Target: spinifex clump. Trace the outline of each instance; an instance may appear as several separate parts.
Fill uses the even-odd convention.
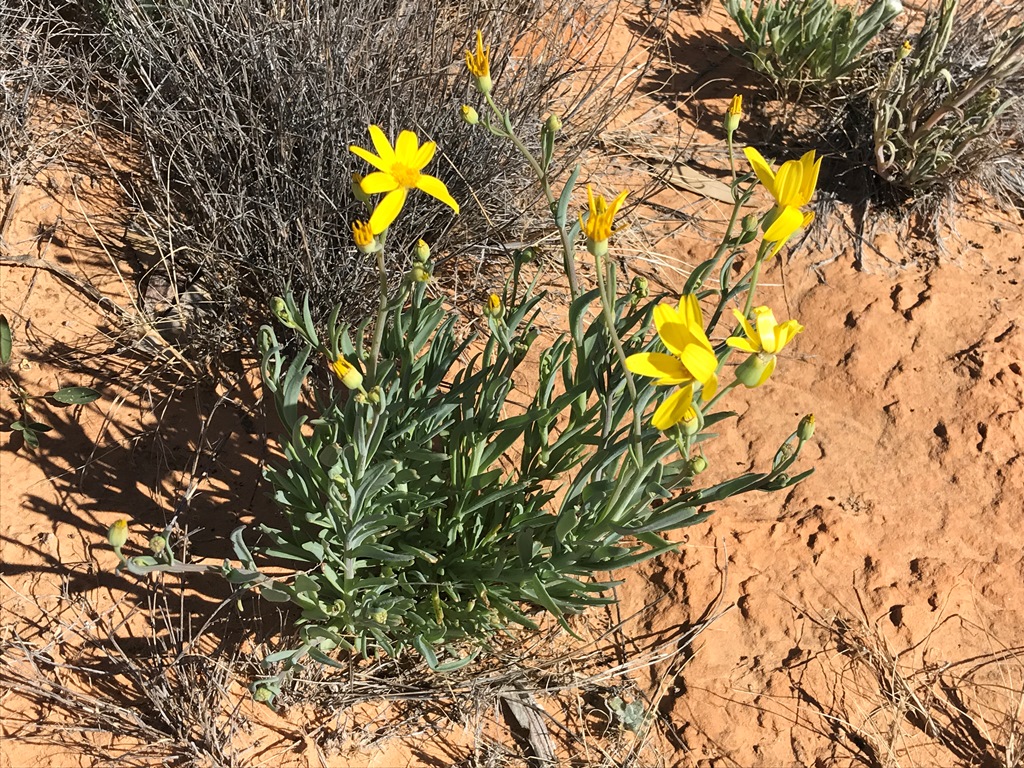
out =
[[[484,103],[462,109],[469,122],[515,143],[533,169],[552,209],[570,295],[565,332],[534,355],[542,295],[522,286],[522,264],[482,308],[487,330],[464,337],[444,299],[427,296],[432,267],[426,243],[417,246],[398,296],[388,298],[384,254],[388,227],[401,213],[408,195],[423,191],[458,211],[443,182],[425,173],[435,147],[408,131],[393,145],[378,127],[369,129],[375,151],[352,149],[373,167],[360,184],[369,206],[373,195],[384,195],[352,229],[358,249],[377,258],[380,276],[379,311],[354,328],[338,321],[337,310],[321,326],[291,295],[274,300],[273,313],[290,338],[268,325],[259,334],[263,381],[283,424],[282,461],[266,472],[286,523],[279,529],[260,527],[272,543],[251,556],[239,530],[232,538],[243,567],[221,569],[232,582],[257,586],[264,598],[296,606],[302,645],[267,657],[289,668],[307,656],[331,665],[336,648],[364,654],[417,649],[434,669],[452,669],[471,660],[493,632],[512,623],[533,627],[531,612],[546,609],[568,627],[566,615],[612,599],[603,575],[674,548],[661,533],[705,520],[713,503],[746,491],[785,489],[808,474],[789,472],[814,426],[809,416],[784,440],[769,468],[701,487],[697,480],[708,464],[704,445],[732,414],[718,405],[735,386],[760,387],[774,374],[778,354],[803,328],[794,320],[778,323],[769,307],[753,306],[759,276],[786,241],[810,220],[804,208],[814,192],[820,164],[812,152],[775,170],[753,148],[745,150],[754,170],[733,180],[735,205],[724,238],[713,256],[695,269],[679,299],[649,298],[642,278],[621,292],[608,245],[626,192],[609,201],[588,188],[587,210],[574,218],[568,213],[578,167],[556,195],[549,173],[559,121],[551,117],[541,125],[541,155],[531,155],[494,97],[486,50],[480,37],[466,63]],[[738,217],[760,180],[777,203],[764,217]],[[574,266],[581,234],[596,267],[596,287],[581,286]],[[734,281],[733,263],[756,238],[759,225],[765,232],[748,270]],[[164,557],[125,561],[131,571],[174,568]],[[260,572],[256,558],[289,567],[291,575],[271,579]],[[274,699],[281,677],[262,680],[255,690],[263,701]],[[742,109],[737,99],[726,122],[730,148]],[[509,398],[518,380],[532,382],[525,393]],[[725,367],[734,351],[746,356],[735,368]]]

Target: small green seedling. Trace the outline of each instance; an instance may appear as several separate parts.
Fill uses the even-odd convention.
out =
[[[75,405],[83,405],[94,401],[100,397],[100,393],[88,387],[76,386],[65,387],[49,392],[44,395],[32,395],[22,384],[17,374],[11,367],[13,344],[13,337],[9,321],[4,315],[0,315],[0,371],[6,380],[6,387],[19,412],[19,418],[9,425],[10,431],[19,434],[24,445],[31,449],[39,448],[41,434],[51,431],[52,427],[34,418],[35,408],[32,401],[49,400],[51,404],[60,406]]]

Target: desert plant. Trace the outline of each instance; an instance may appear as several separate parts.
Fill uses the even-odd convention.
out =
[[[862,61],[865,50],[884,28],[891,23],[903,9],[900,0],[875,0],[861,13],[834,0],[762,0],[754,10],[754,0],[723,0],[724,7],[739,28],[742,38],[742,48],[737,52],[751,68],[768,76],[779,86],[812,86],[827,91],[840,79],[850,74]]]
[[[962,182],[985,180],[998,159],[1014,157],[1018,188],[1024,186],[1021,181],[1019,96],[1024,66],[1024,23],[1006,14],[973,14],[965,23],[958,20],[958,0],[940,0],[936,12],[928,15],[915,43],[908,40],[897,54],[882,83],[872,94],[875,169],[883,179],[910,194],[940,192]]]
[[[366,655],[415,648],[439,671],[466,665],[492,634],[511,622],[534,628],[530,610],[545,609],[572,631],[566,617],[591,605],[612,602],[603,572],[624,568],[674,548],[662,533],[699,522],[712,513],[708,506],[740,493],[787,488],[810,472],[789,473],[814,425],[809,416],[783,441],[769,468],[699,487],[710,430],[734,414],[715,408],[735,386],[761,386],[775,370],[778,354],[802,328],[795,320],[777,323],[770,309],[753,304],[761,269],[809,218],[803,211],[815,187],[820,164],[811,152],[775,171],[755,150],[745,150],[754,171],[734,180],[735,205],[725,237],[713,256],[694,270],[678,303],[649,299],[644,280],[621,292],[608,244],[625,192],[609,202],[589,189],[586,217],[568,215],[579,167],[556,190],[550,172],[560,119],[543,121],[539,154],[532,153],[493,94],[488,52],[479,36],[466,61],[483,102],[480,109],[461,110],[470,124],[481,124],[520,150],[549,200],[569,289],[568,331],[540,349],[537,363],[529,363],[540,336],[536,278],[523,288],[523,263],[485,305],[486,333],[463,335],[442,298],[429,298],[430,248],[419,242],[395,298],[388,298],[389,270],[384,254],[390,229],[418,189],[459,210],[444,184],[424,172],[436,149],[407,130],[393,144],[378,126],[370,126],[374,152],[355,146],[351,150],[375,168],[359,185],[367,200],[384,192],[366,220],[352,223],[355,245],[378,262],[378,312],[352,327],[336,307],[324,325],[316,322],[308,299],[298,304],[290,293],[272,302],[273,314],[292,337],[283,341],[269,324],[259,332],[262,380],[283,424],[282,461],[266,471],[285,525],[260,527],[265,539],[252,555],[239,530],[232,538],[241,566],[219,568],[232,583],[257,586],[265,599],[296,606],[302,645],[271,654],[264,662],[292,669],[307,657],[331,665],[336,648]],[[764,237],[749,268],[735,280],[732,266],[757,235],[758,216],[738,217],[757,186],[756,175],[777,202],[763,222]],[[581,234],[594,261],[597,287],[581,286],[574,265]],[[188,570],[198,566],[146,558],[122,558],[132,572]],[[255,685],[257,698],[272,702],[284,678],[274,674]],[[513,405],[509,397],[523,376],[534,377],[525,404]],[[727,360],[737,350],[747,354],[727,383],[718,384]],[[710,342],[732,304],[736,333]],[[265,559],[286,565],[288,575],[268,575]],[[121,552],[127,531],[111,531],[111,543]],[[701,299],[713,309],[706,323]]]

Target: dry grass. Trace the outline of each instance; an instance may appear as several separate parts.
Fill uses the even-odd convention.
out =
[[[905,645],[893,641],[885,627],[890,617],[871,620],[861,605],[860,615],[808,616],[825,635],[825,646],[808,660],[791,668],[790,676],[802,710],[804,724],[819,733],[830,745],[829,765],[880,768],[924,768],[928,766],[971,766],[977,768],[1021,768],[1024,764],[1024,646],[1004,644],[991,626],[982,626],[956,614],[938,621],[920,640]],[[965,651],[951,659],[935,648],[958,647],[949,640],[956,640]],[[808,674],[814,666],[820,674]]]
[[[437,142],[440,151],[431,168],[463,204],[459,218],[426,196],[414,196],[389,236],[396,279],[404,270],[409,245],[422,236],[441,254],[475,263],[504,257],[500,243],[527,239],[535,226],[536,185],[510,145],[460,122],[459,105],[477,100],[460,58],[476,27],[482,27],[493,48],[492,69],[500,97],[523,136],[534,137],[545,110],[556,107],[565,118],[561,161],[570,164],[628,99],[645,68],[645,58],[634,43],[621,59],[606,55],[612,18],[629,10],[613,0],[597,1],[583,15],[571,0],[541,7],[531,0],[514,0],[497,8],[474,2],[454,5],[440,0],[270,3],[266,0],[204,0],[198,3],[117,1],[61,5],[42,0],[20,0],[0,14],[0,56],[10,71],[4,77],[5,114],[0,123],[0,167],[7,181],[34,151],[22,126],[41,96],[77,106],[93,123],[87,130],[118,132],[114,140],[138,157],[134,169],[116,168],[129,203],[115,224],[99,234],[150,277],[156,276],[176,313],[175,339],[210,368],[251,349],[252,332],[265,315],[265,301],[288,286],[311,295],[314,312],[324,314],[340,299],[350,317],[361,316],[373,291],[374,267],[352,247],[349,222],[365,213],[350,191],[352,171],[366,171],[346,147],[368,142],[366,126],[377,122],[392,136],[407,128]],[[641,35],[655,36],[665,16],[644,21]]]

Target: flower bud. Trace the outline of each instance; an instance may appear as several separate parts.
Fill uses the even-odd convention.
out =
[[[707,469],[708,463],[705,457],[699,455],[689,459],[689,467],[691,475],[697,475],[703,472]]]
[[[461,116],[464,122],[471,126],[479,124],[479,114],[472,106],[466,105],[462,105],[460,109]]]
[[[160,534],[156,534],[149,540],[149,546],[152,552],[157,555],[161,554],[166,548],[166,540],[164,536]]]
[[[683,419],[680,423],[680,426],[685,435],[692,437],[696,435],[701,430],[701,419],[699,414],[693,409],[693,415]]]
[[[388,616],[388,612],[382,608],[371,613],[370,616],[371,620],[379,624],[386,624]]]
[[[631,280],[630,293],[630,301],[633,306],[637,305],[639,301],[649,296],[649,282],[644,276],[636,276]]]
[[[274,694],[270,688],[262,685],[257,686],[253,692],[253,699],[257,702],[267,704],[271,702],[274,697]]]
[[[911,43],[909,39],[904,41],[900,48],[896,51],[896,60],[900,61],[906,58],[911,53],[912,49]]]
[[[427,267],[416,262],[412,267],[409,273],[410,279],[414,282],[429,282],[431,278],[431,274]]]
[[[271,311],[280,322],[287,327],[295,329],[298,327],[293,318],[284,299],[280,297],[274,297],[270,303],[270,307]]]
[[[815,430],[815,418],[813,414],[808,414],[803,417],[798,425],[797,434],[800,441],[804,442],[811,439],[813,437]]]
[[[740,124],[742,117],[742,94],[737,94],[732,97],[731,102],[724,119],[725,130],[730,136],[736,131]]]
[[[741,228],[744,233],[755,233],[758,228],[759,221],[757,216],[753,214],[746,214],[741,221]]]
[[[424,240],[420,239],[417,242],[415,252],[415,261],[421,264],[425,264],[429,261],[431,253],[430,247]]]
[[[363,380],[362,373],[343,357],[343,356],[339,356],[329,364],[337,376],[346,387],[353,390],[361,389]]]
[[[127,541],[129,528],[127,520],[123,519],[119,519],[112,524],[108,529],[107,536],[108,541],[113,548],[118,551],[124,546]]]
[[[500,297],[492,293],[488,298],[487,303],[484,309],[484,314],[488,317],[500,321],[504,318],[505,312],[505,308]]]
[[[553,133],[560,131],[563,126],[561,119],[555,114],[550,114],[547,118],[544,125],[545,129],[550,132]]]
[[[366,203],[370,203],[370,196],[365,193],[361,185],[364,177],[357,173],[351,173],[351,190],[354,196],[359,202]]]
[[[357,220],[353,222],[351,226],[355,243],[357,248],[361,254],[368,255],[377,251],[380,246],[377,242],[370,226],[367,222]]]

